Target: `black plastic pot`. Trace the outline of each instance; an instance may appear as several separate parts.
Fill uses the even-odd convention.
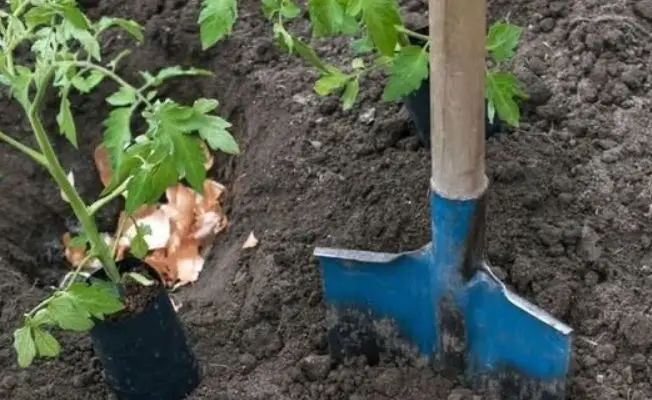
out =
[[[149,302],[142,311],[136,314],[127,315],[111,320],[97,321],[90,333],[95,351],[105,370],[106,381],[120,400],[179,400],[184,398],[197,387],[200,381],[199,365],[187,342],[183,327],[163,286],[159,285],[155,296]]]
[[[403,98],[404,103],[412,118],[417,128],[417,130],[421,143],[428,148],[430,144],[430,81],[428,76],[422,83],[420,87],[409,95]],[[485,138],[489,138],[500,131],[501,127],[500,121],[496,115],[492,123],[485,116]],[[429,26],[415,30],[415,32],[425,35],[429,35]],[[424,42],[414,38],[410,38],[411,43],[420,46],[424,45]],[[487,114],[488,101],[485,98],[485,114]]]

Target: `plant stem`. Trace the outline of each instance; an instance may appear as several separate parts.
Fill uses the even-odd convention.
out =
[[[76,61],[75,65],[82,67],[93,69],[104,74],[113,80],[120,85],[124,87],[129,88],[134,91],[139,100],[146,104],[148,108],[153,108],[153,105],[151,103],[139,90],[112,71],[99,65],[97,65],[91,62],[83,61]]]
[[[126,180],[113,191],[107,195],[97,200],[92,204],[88,208],[89,214],[94,215],[97,211],[117,197],[121,195],[126,189],[130,180]]]
[[[37,151],[23,144],[1,131],[0,132],[0,140],[4,141],[15,148],[19,150],[31,158],[36,162],[42,166],[48,167],[47,161],[43,155]]]
[[[47,86],[51,79],[53,74],[53,69],[49,69],[38,86],[37,84],[38,89],[33,102],[29,110],[28,115],[30,123],[43,154],[48,164],[48,169],[51,175],[57,184],[68,199],[72,209],[79,220],[88,239],[92,246],[92,250],[97,254],[109,277],[113,282],[118,283],[120,279],[118,268],[108,246],[102,238],[98,230],[95,222],[83,200],[73,186],[68,180],[64,171],[50,142],[40,119],[39,112]]]
[[[408,36],[421,40],[428,42],[429,42],[430,38],[428,36],[414,32],[400,25],[395,28],[399,31],[403,33]]]

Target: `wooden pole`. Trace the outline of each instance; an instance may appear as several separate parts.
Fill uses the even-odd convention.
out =
[[[432,189],[441,196],[452,199],[473,199],[483,194],[488,183],[485,173],[485,114],[484,97],[486,6],[486,0],[429,0],[430,30],[431,45],[430,54],[431,133],[432,170],[431,183]]]

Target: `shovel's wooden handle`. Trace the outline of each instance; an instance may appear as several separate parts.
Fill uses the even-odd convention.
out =
[[[473,199],[483,194],[487,186],[487,179],[485,173],[485,123],[484,88],[485,60],[486,4],[485,0],[429,0],[430,30],[431,45],[430,54],[431,133],[432,170],[431,185],[435,192],[447,198],[456,199]]]

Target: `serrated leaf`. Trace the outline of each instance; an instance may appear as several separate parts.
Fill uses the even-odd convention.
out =
[[[158,164],[150,169],[142,169],[136,172],[127,186],[128,194],[125,205],[125,211],[129,214],[133,214],[142,204],[152,204],[158,202],[167,188],[178,181],[178,176],[176,166],[173,159],[168,159]]]
[[[114,106],[121,106],[132,105],[136,100],[136,94],[135,90],[131,87],[122,86],[118,91],[114,93],[105,99],[110,104]]]
[[[355,102],[359,93],[359,80],[356,76],[356,78],[352,79],[347,83],[343,94],[341,99],[342,101],[342,106],[343,110],[347,110],[351,108]]]
[[[397,100],[411,93],[419,88],[424,80],[428,75],[428,53],[418,46],[407,46],[402,48],[395,58],[390,70],[390,76],[386,87],[383,94],[383,99],[387,101],[392,101]]]
[[[526,97],[526,95],[520,87],[514,75],[508,72],[488,72],[485,78],[485,95],[490,104],[494,107],[499,117],[511,126],[518,127],[520,119],[520,109],[514,97]]]
[[[141,42],[144,40],[143,29],[138,22],[129,19],[110,17],[102,16],[97,25],[97,31],[101,32],[111,27],[117,26],[129,34],[135,39],[139,42]]]
[[[52,8],[45,6],[41,5],[34,7],[30,8],[24,15],[24,20],[28,28],[31,29],[38,27],[38,26],[48,24],[51,19],[56,13]]]
[[[340,72],[333,71],[333,72],[323,76],[315,82],[314,89],[317,94],[321,96],[325,96],[329,95],[336,90],[341,89],[347,82],[349,78],[348,76]]]
[[[11,82],[11,86],[10,90],[12,95],[19,101],[24,108],[29,108],[30,103],[29,96],[29,92],[30,84],[32,80],[33,76],[32,72],[28,68],[21,66],[16,66],[15,71],[15,75],[7,77]]]
[[[224,37],[230,34],[237,19],[238,13],[236,0],[202,0],[202,8],[199,15],[198,22],[200,26],[200,38],[203,50],[205,50],[212,46]]]
[[[48,305],[48,310],[51,317],[62,329],[80,332],[87,331],[92,328],[93,323],[89,317],[89,313],[82,309],[77,308],[71,297],[64,292],[60,295],[52,299],[52,300]]]
[[[39,328],[33,329],[34,340],[37,351],[40,356],[47,357],[57,357],[60,353],[61,349],[60,345],[56,339],[48,332],[44,330]]]
[[[193,189],[199,192],[202,192],[203,183],[206,178],[206,172],[204,167],[205,157],[201,144],[198,138],[190,135],[181,134],[171,135],[174,148],[174,159],[177,171],[180,176],[184,176]]]
[[[313,35],[316,37],[322,37],[336,34],[341,32],[344,24],[345,9],[338,0],[308,0],[308,9],[313,30]]]
[[[67,97],[68,93],[67,87],[62,95],[59,112],[56,119],[59,126],[61,132],[76,149],[78,147],[76,129],[74,119],[72,114],[70,102]]]
[[[486,48],[496,63],[510,60],[514,55],[523,30],[520,27],[506,23],[495,23],[490,28],[486,40]]]
[[[32,334],[32,328],[29,326],[24,326],[14,331],[14,348],[17,354],[18,365],[22,368],[29,366],[33,361],[36,355],[36,346]]]
[[[88,93],[96,87],[104,78],[104,74],[96,70],[92,70],[86,78],[80,75],[75,75],[71,81],[72,85],[78,90],[83,93]]]
[[[234,154],[236,155],[240,153],[239,146],[233,137],[227,130],[232,126],[229,122],[218,116],[205,116],[203,119],[203,124],[199,127],[198,131],[200,135],[208,144],[211,149],[215,150],[219,150],[229,154]]]
[[[98,319],[103,319],[105,315],[114,314],[124,309],[124,305],[122,304],[118,295],[117,290],[110,290],[111,287],[93,284],[89,285],[84,283],[73,283],[68,289],[66,293],[69,297],[76,308],[81,311],[88,313]]]
[[[144,286],[151,286],[155,284],[154,280],[150,279],[139,273],[133,272],[129,272],[125,274],[125,277],[127,277]]]
[[[123,108],[116,108],[111,111],[103,124],[104,128],[104,132],[103,143],[109,153],[109,157],[113,168],[115,168],[118,164],[125,147],[131,140],[132,136],[131,134],[130,123],[132,112],[131,107],[125,107]]]
[[[368,35],[372,42],[378,50],[380,54],[388,56],[393,56],[398,40],[398,33],[395,26],[402,25],[397,0],[361,0],[361,6],[363,14],[363,21],[367,28]]]
[[[132,144],[121,157],[117,169],[115,169],[110,182],[99,196],[103,197],[110,193],[114,190],[127,179],[135,173],[133,171],[142,166],[144,158],[145,160],[152,147],[151,141],[149,142]]]

